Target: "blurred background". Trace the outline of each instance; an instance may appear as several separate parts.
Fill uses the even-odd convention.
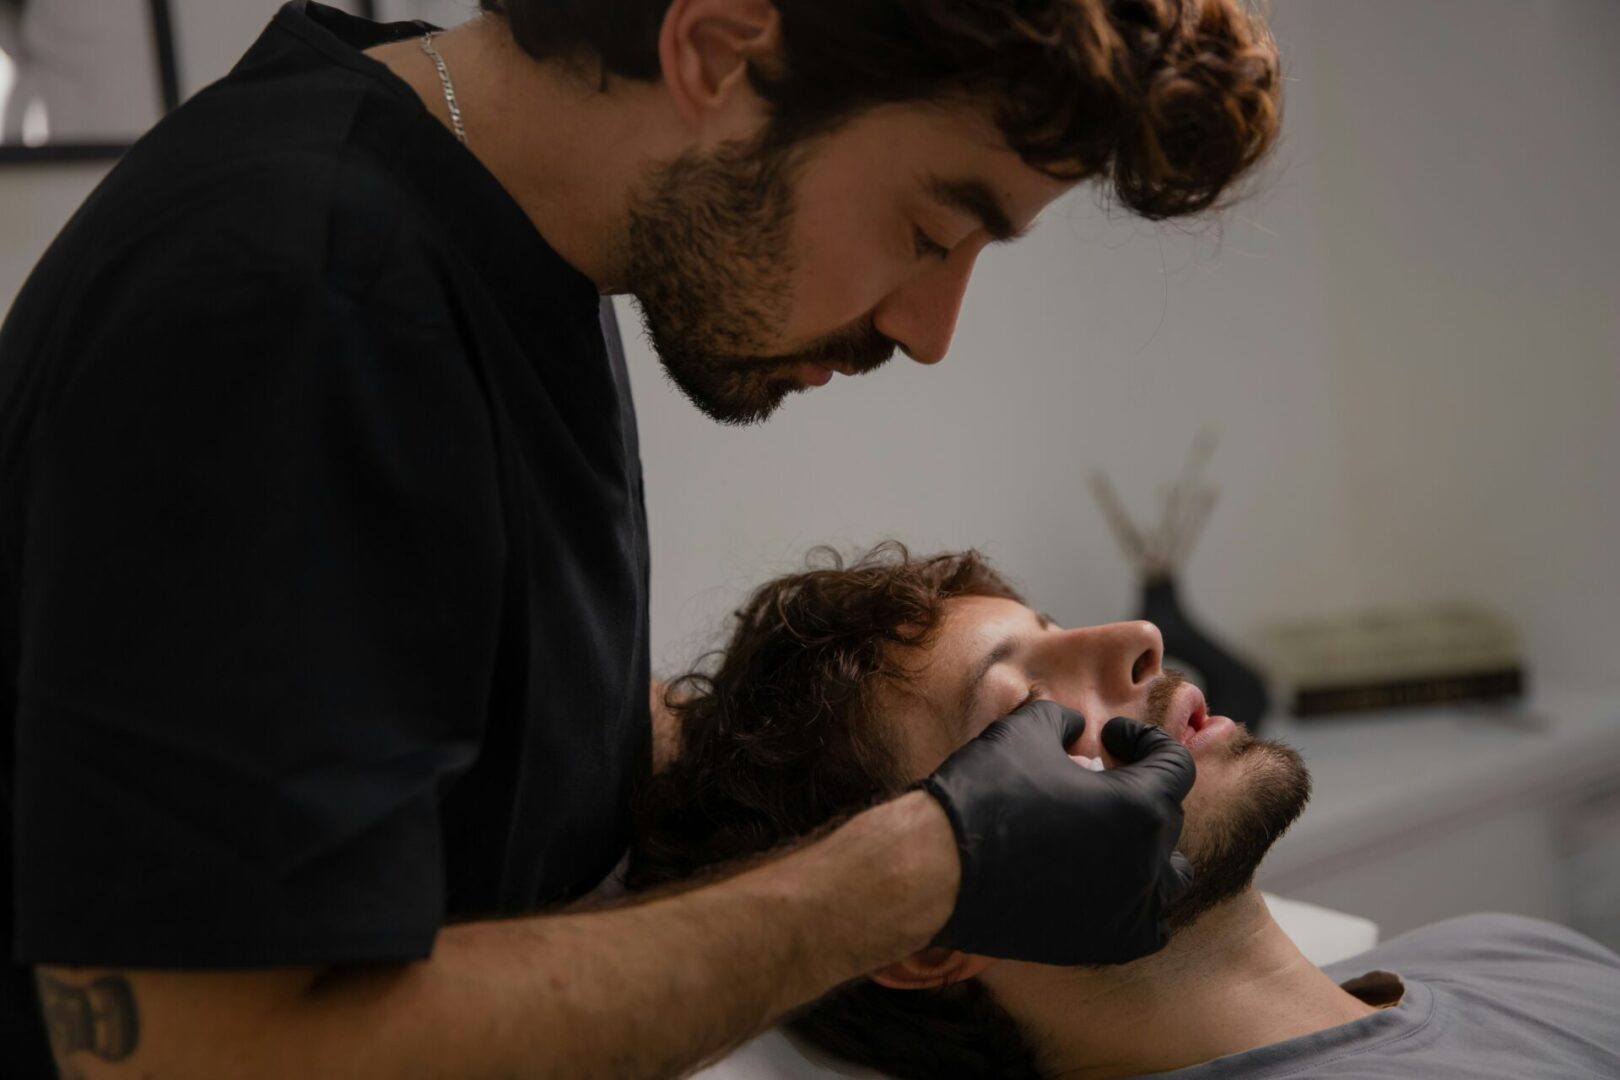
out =
[[[1283,142],[1249,196],[1212,221],[1151,226],[1108,208],[1087,188],[1052,207],[1025,242],[981,257],[949,358],[932,370],[899,359],[880,373],[797,397],[764,429],[719,429],[664,385],[630,303],[620,305],[640,413],[654,549],[654,666],[674,674],[712,642],[741,593],[822,542],[855,549],[892,536],[920,549],[980,547],[1062,623],[1106,622],[1139,612],[1141,583],[1087,486],[1093,470],[1105,471],[1134,519],[1150,524],[1202,431],[1220,437],[1202,477],[1219,499],[1176,576],[1185,610],[1272,689],[1263,728],[1303,747],[1317,778],[1317,800],[1263,871],[1268,889],[1372,917],[1388,934],[1453,912],[1503,908],[1562,920],[1620,947],[1620,252],[1620,4],[1605,0],[1274,0],[1270,8],[1288,79]],[[0,85],[8,94],[0,156],[0,306],[9,301],[55,232],[108,168],[121,132],[133,135],[178,100],[225,72],[274,12],[276,0],[0,0]],[[1390,626],[1460,603],[1505,626],[1526,696],[1428,706],[1388,695],[1353,713],[1292,718],[1275,628],[1306,625],[1329,636],[1373,611]],[[377,0],[380,16],[455,23],[472,11],[472,0]],[[90,53],[108,111],[99,122],[60,72]]]

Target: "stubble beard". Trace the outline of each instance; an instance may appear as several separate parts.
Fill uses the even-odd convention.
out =
[[[688,153],[652,171],[630,203],[624,266],[647,335],[670,382],[701,411],[719,423],[742,426],[762,422],[773,414],[789,394],[806,389],[793,370],[805,361],[847,364],[858,372],[871,371],[891,357],[894,346],[867,322],[844,328],[787,357],[764,354],[791,314],[793,271],[791,236],[796,206],[794,183],[810,144],[779,147],[761,139],[729,143],[708,154]]]
[[[1240,727],[1225,749],[1229,759],[1243,774],[1235,780],[1239,787],[1201,814],[1187,819],[1180,848],[1194,868],[1195,878],[1189,890],[1168,910],[1167,919],[1172,932],[1185,928],[1209,910],[1248,889],[1264,856],[1304,809],[1312,790],[1309,772],[1298,752],[1283,743],[1256,738]]]

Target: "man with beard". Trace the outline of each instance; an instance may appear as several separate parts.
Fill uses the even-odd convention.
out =
[[[1170,908],[1171,942],[1153,955],[1119,966],[1059,966],[936,946],[872,970],[795,1015],[789,1026],[821,1050],[896,1077],[937,1080],[1168,1075],[1184,1080],[1320,1077],[1610,1078],[1620,1074],[1620,957],[1562,926],[1504,915],[1463,917],[1417,930],[1325,971],[1309,963],[1273,920],[1251,880],[1264,854],[1304,809],[1311,783],[1299,754],[1210,713],[1199,689],[1160,666],[1164,646],[1156,628],[1142,622],[1065,629],[1025,605],[1015,590],[974,551],[917,558],[887,544],[846,567],[834,556],[761,586],[740,611],[731,638],[710,666],[686,679],[679,700],[683,753],[646,791],[627,878],[635,889],[670,883],[800,837],[918,782],[935,788],[939,763],[1013,729],[1013,711],[1059,731],[1070,708],[1089,716],[1137,716],[1184,744],[1198,761],[1180,846],[1197,870],[1193,887]],[[995,918],[1016,918],[1016,897],[1050,888],[1049,866],[1004,879]],[[1081,763],[1118,767],[1114,742],[1090,725],[1067,746]],[[1033,787],[1053,782],[1042,767],[1022,777]],[[1015,813],[998,827],[1022,828]],[[1077,817],[1074,831],[1097,827]]]
[[[1278,130],[1279,61],[1262,25],[1234,0],[484,0],[484,14],[456,30],[374,25],[307,0],[293,0],[227,78],[201,92],[134,147],[63,231],[18,297],[0,339],[0,646],[10,971],[0,1012],[18,1076],[49,1070],[42,1011],[62,1067],[80,1076],[634,1076],[678,1073],[855,974],[937,940],[989,955],[1076,962],[1132,959],[1163,945],[1165,911],[1190,874],[1174,851],[1192,762],[1161,733],[1114,729],[1137,765],[1104,778],[1069,768],[1058,735],[1033,722],[942,768],[939,786],[878,805],[823,840],[712,885],[605,913],[535,915],[589,891],[625,850],[632,785],[652,765],[645,525],[634,413],[605,293],[634,295],[668,377],[716,421],[762,421],[790,393],[879,366],[896,349],[925,364],[944,356],[973,262],[987,244],[1016,238],[1056,196],[1093,179],[1131,210],[1156,219],[1207,208],[1261,157]],[[1038,865],[1050,887],[1017,901],[996,885]],[[1064,767],[1040,790],[1015,779],[1044,763]],[[1016,833],[980,827],[1015,813]]]

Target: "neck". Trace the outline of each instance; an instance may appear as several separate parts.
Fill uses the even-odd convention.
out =
[[[1251,889],[1206,914],[1177,935],[1161,953],[1121,967],[1080,969],[1017,965],[983,976],[997,997],[1034,1041],[1044,1075],[1098,1080],[1180,1068],[1333,1027],[1375,1011],[1342,989],[1303,956],[1271,918],[1257,890]]]
[[[683,127],[653,84],[609,78],[605,88],[564,64],[534,61],[517,46],[502,18],[485,15],[433,37],[452,79],[467,135],[467,147],[507,191],[558,254],[607,293],[623,289],[617,253],[622,250],[627,200],[634,184],[653,161],[679,153]],[[430,113],[450,128],[450,114],[436,69],[415,38],[368,50],[414,90]]]

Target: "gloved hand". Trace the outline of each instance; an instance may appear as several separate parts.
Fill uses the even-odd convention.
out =
[[[1104,772],[1089,771],[1070,759],[1065,748],[1083,733],[1086,720],[1051,700],[1036,700],[994,723],[919,784],[941,804],[953,826],[961,861],[961,881],[954,912],[933,944],[989,956],[1065,965],[1126,962],[1159,950],[1168,938],[1164,911],[1191,885],[1192,868],[1174,849],[1183,826],[1181,802],[1195,781],[1195,767],[1190,753],[1160,728],[1124,718],[1109,720],[1101,736],[1110,753],[1129,764]]]

